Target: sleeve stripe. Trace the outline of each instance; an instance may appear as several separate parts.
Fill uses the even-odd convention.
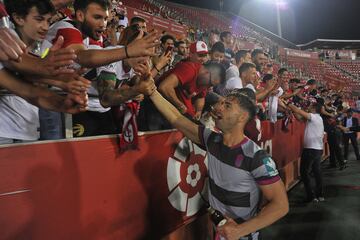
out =
[[[280,176],[278,175],[271,178],[269,178],[262,180],[255,181],[260,185],[269,185],[274,183],[280,180]]]
[[[101,81],[104,80],[110,80],[114,81],[118,80],[116,78],[116,74],[114,73],[103,71],[102,70],[100,74],[99,74],[97,79]]]

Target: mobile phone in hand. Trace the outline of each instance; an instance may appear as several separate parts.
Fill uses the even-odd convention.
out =
[[[171,51],[173,50],[173,46],[168,46],[165,52],[165,56],[166,55]]]

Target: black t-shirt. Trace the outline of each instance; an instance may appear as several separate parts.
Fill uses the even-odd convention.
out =
[[[328,132],[337,130],[336,129],[336,119],[333,118],[322,114],[319,115],[322,117],[324,125],[324,131],[328,133]],[[325,102],[323,98],[317,98],[317,102],[323,106],[327,112],[331,113],[335,112],[334,111],[328,108],[325,104]]]

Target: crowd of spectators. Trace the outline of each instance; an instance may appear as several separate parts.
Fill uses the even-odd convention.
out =
[[[291,77],[288,69],[278,65],[269,53],[269,47],[250,49],[241,49],[238,43],[238,35],[230,31],[211,31],[206,39],[202,33],[192,41],[188,39],[180,39],[170,34],[148,29],[146,20],[138,16],[127,19],[125,6],[118,1],[94,0],[6,0],[0,6],[1,19],[0,34],[0,87],[12,93],[0,95],[0,144],[46,140],[64,139],[64,113],[72,114],[73,137],[121,134],[120,147],[126,149],[137,144],[137,131],[155,131],[169,129],[173,127],[145,93],[157,91],[184,116],[193,122],[219,132],[215,123],[224,116],[213,110],[229,95],[247,101],[239,105],[247,107],[252,116],[245,126],[245,134],[256,144],[261,140],[261,121],[268,120],[272,123],[283,122],[283,130],[287,131],[288,125],[295,118],[306,123],[301,170],[301,176],[304,182],[308,201],[324,201],[320,164],[323,148],[323,136],[326,131],[330,149],[330,167],[337,167],[341,170],[345,169],[348,157],[348,145],[351,140],[357,159],[360,160],[355,133],[349,129],[358,125],[357,119],[352,117],[352,112],[357,110],[350,107],[342,93],[321,84],[315,79],[303,80]],[[160,6],[156,11],[168,18],[175,15],[168,9]],[[311,190],[310,171],[315,175],[316,189]],[[142,10],[151,11],[145,5]],[[267,41],[262,46],[270,45]],[[257,109],[250,109],[250,105]]]

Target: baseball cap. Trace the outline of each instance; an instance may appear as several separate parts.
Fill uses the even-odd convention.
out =
[[[208,52],[208,48],[205,42],[201,41],[199,41],[192,43],[190,46],[190,52],[194,54],[194,53],[201,54],[207,54]]]

